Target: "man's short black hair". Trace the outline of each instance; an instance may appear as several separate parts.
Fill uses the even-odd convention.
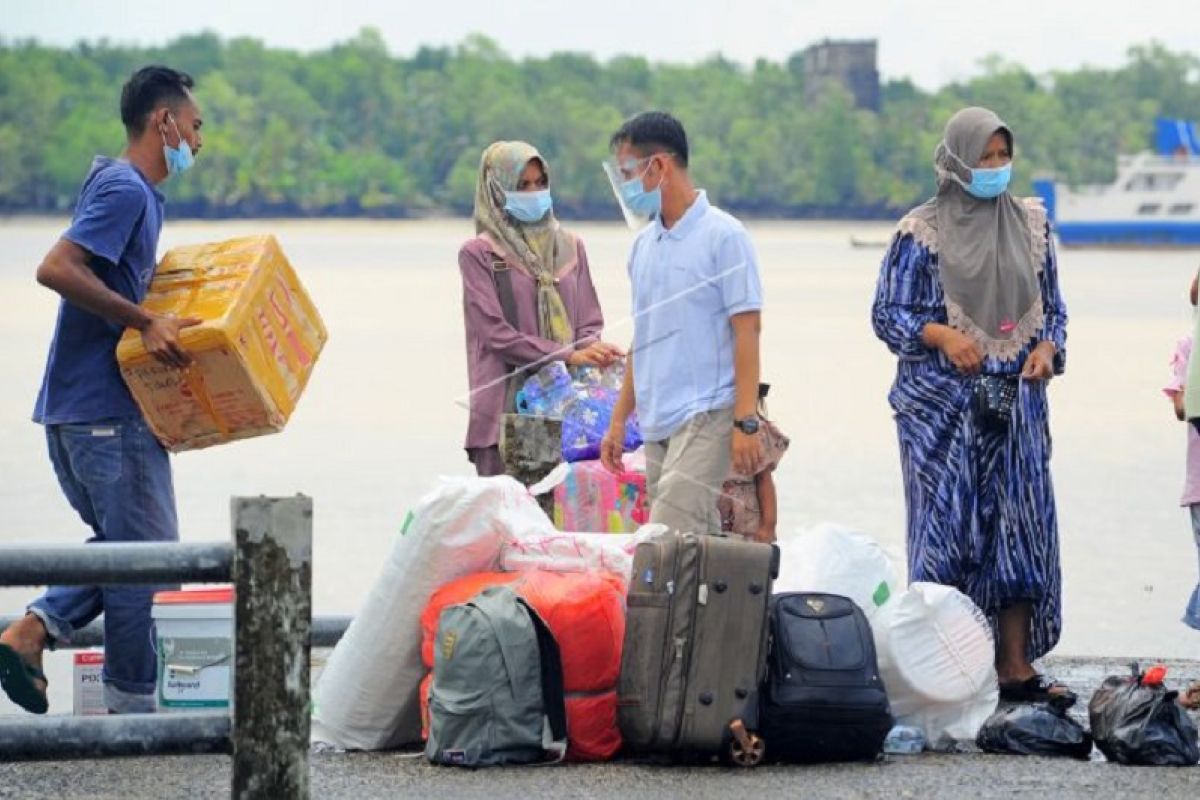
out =
[[[689,156],[687,135],[681,122],[667,112],[652,111],[641,113],[627,120],[613,135],[610,140],[610,149],[616,150],[621,144],[628,144],[644,155],[665,152],[671,153],[682,167],[687,168]]]
[[[189,92],[194,84],[193,78],[186,73],[161,65],[151,65],[140,68],[132,75],[122,88],[120,107],[122,121],[129,137],[139,136],[144,130],[149,116],[163,102],[174,108],[189,99]]]

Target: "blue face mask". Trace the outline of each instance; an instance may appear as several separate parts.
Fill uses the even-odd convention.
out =
[[[549,189],[535,191],[521,192],[505,192],[505,211],[517,220],[524,223],[535,223],[546,217],[553,207],[552,199]]]
[[[1011,180],[1012,172],[1012,164],[1010,163],[1002,167],[991,169],[975,168],[971,170],[971,183],[963,185],[965,189],[976,198],[985,199],[992,199],[997,197],[1007,189]]]
[[[661,184],[653,190],[645,190],[642,181],[642,175],[622,182],[620,188],[622,198],[629,209],[636,214],[647,217],[654,218],[660,214],[662,205]]]
[[[178,175],[190,169],[194,164],[194,156],[189,145],[179,132],[178,127],[172,117],[172,123],[175,127],[179,142],[178,146],[173,148],[168,145],[163,134],[163,150],[168,173],[168,176]]]

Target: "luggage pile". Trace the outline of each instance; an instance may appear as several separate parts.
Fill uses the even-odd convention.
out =
[[[1107,681],[1091,702],[1092,734],[1067,715],[1068,703],[998,710],[993,641],[989,623],[964,595],[948,587],[920,583],[901,589],[887,556],[869,536],[826,525],[776,547],[718,535],[679,534],[647,525],[634,534],[556,531],[528,490],[510,478],[444,479],[413,511],[366,603],[335,650],[315,691],[314,738],[342,748],[375,750],[420,743],[431,763],[472,767],[613,759],[617,754],[740,765],[874,760],[882,754],[975,741],[986,751],[1088,757],[1094,741],[1110,760],[1132,763],[1196,763],[1196,730],[1155,671]]]

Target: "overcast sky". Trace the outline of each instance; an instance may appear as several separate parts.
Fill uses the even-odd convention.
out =
[[[1171,48],[1200,54],[1200,2],[1193,0],[1004,0],[997,2],[948,2],[941,0],[677,0],[668,3],[643,0],[291,0],[282,3],[247,0],[201,0],[195,3],[155,0],[0,0],[0,36],[10,39],[32,37],[56,45],[104,37],[121,42],[159,44],[181,34],[210,29],[224,36],[250,35],[272,45],[311,50],[348,38],[365,25],[379,28],[395,54],[410,54],[421,45],[456,44],[473,31],[485,33],[512,55],[541,55],[564,50],[588,52],[600,58],[633,53],[658,61],[695,61],[717,52],[748,64],[761,57],[779,60],[821,38],[878,38],[880,67],[885,78],[909,77],[928,89],[974,74],[980,57],[995,52],[1037,71],[1120,64],[1129,45],[1158,40]]]

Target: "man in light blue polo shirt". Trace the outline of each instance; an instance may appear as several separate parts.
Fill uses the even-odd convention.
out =
[[[710,204],[704,191],[696,189],[688,175],[688,142],[682,124],[667,113],[647,112],[628,120],[611,138],[614,158],[606,165],[628,219],[649,218],[635,241],[628,265],[633,294],[634,338],[621,393],[602,447],[602,460],[611,469],[619,469],[626,419],[636,409],[646,447],[650,520],[681,532],[720,533],[717,502],[731,465],[743,474],[757,474],[763,456],[757,412],[762,291],[754,249],[741,222]]]

